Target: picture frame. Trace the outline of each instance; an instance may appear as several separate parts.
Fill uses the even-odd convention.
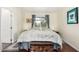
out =
[[[67,24],[78,24],[78,8],[77,7],[67,12]]]
[[[30,18],[26,18],[26,23],[31,23],[32,21],[32,19]]]

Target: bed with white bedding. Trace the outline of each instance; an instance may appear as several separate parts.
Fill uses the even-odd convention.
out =
[[[57,44],[61,46],[59,47],[62,48],[62,40],[59,35],[60,34],[58,34],[50,29],[43,30],[39,31],[41,30],[32,29],[31,30],[22,32],[22,33],[19,37],[17,41],[18,42],[22,42],[20,43],[25,42],[38,41],[49,41]],[[28,45],[27,43],[28,47],[27,46],[23,47],[23,46],[22,44],[21,48],[27,48],[29,47],[29,43]]]
[[[32,15],[32,29],[27,31],[22,32],[17,41],[19,43],[19,47],[22,49],[30,48],[31,43],[29,42],[36,41],[42,42],[45,41],[43,42],[48,41],[54,43],[53,45],[55,46],[53,46],[55,49],[60,47],[61,49],[62,47],[62,40],[59,35],[60,34],[58,34],[50,29],[49,24],[49,15],[45,15],[45,17],[39,17],[35,15]]]

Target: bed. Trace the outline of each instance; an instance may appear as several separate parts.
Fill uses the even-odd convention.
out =
[[[50,46],[52,45],[54,49],[57,49],[59,48],[62,49],[62,39],[60,38],[60,35],[58,34],[54,31],[51,30],[49,26],[49,15],[45,15],[45,17],[37,17],[38,16],[32,15],[32,28],[30,30],[22,32],[17,41],[19,45],[19,48],[21,50],[25,49],[25,50],[31,49],[31,46],[36,47],[37,50],[37,47],[36,46],[38,46],[39,45],[39,47],[41,47],[41,45],[44,47],[44,46],[47,46],[48,47],[47,44],[48,42],[52,42],[53,43],[53,45],[51,43],[48,44]],[[31,43],[34,41],[34,44]],[[38,49],[41,49],[41,48],[38,48]],[[36,44],[36,43],[38,43]],[[42,43],[43,42],[43,43]],[[47,43],[46,43],[47,42]],[[41,44],[40,44],[41,43]],[[44,45],[44,46],[43,45]]]
[[[35,41],[39,41],[39,42],[43,41],[44,42],[45,41],[52,42],[54,46],[54,49],[58,49],[58,48],[62,49],[62,38],[61,40],[60,35],[50,29],[42,30],[33,29],[26,31],[22,32],[17,41],[19,45],[19,49],[30,49],[30,42]]]

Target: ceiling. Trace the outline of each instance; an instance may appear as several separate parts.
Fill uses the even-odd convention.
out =
[[[56,12],[62,10],[63,7],[22,7],[22,10],[25,12],[48,12],[46,13],[52,12]]]

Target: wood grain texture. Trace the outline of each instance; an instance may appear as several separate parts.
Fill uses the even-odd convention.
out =
[[[72,47],[69,45],[65,43],[63,43],[63,47],[61,52],[77,52],[77,50],[76,50]]]

